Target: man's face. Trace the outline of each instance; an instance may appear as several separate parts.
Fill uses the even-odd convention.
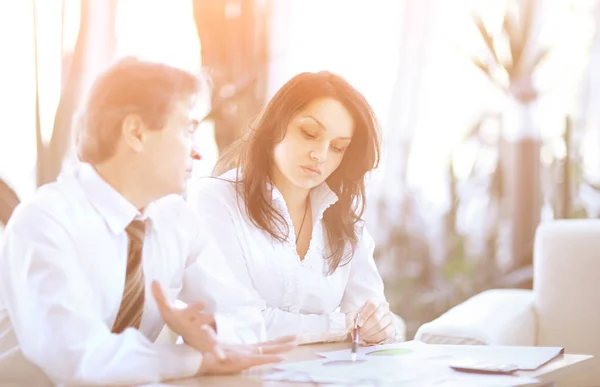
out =
[[[179,99],[173,103],[165,121],[164,127],[146,132],[147,137],[144,142],[144,154],[147,176],[151,176],[154,187],[153,191],[163,196],[175,193],[179,194],[185,191],[187,181],[191,176],[193,161],[201,158],[194,143],[194,135],[199,123],[199,106],[195,98]]]

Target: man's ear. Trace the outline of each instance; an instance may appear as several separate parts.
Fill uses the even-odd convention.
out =
[[[146,137],[146,129],[144,124],[141,118],[138,114],[128,114],[123,120],[121,127],[122,136],[125,143],[133,150],[137,152],[141,152],[143,150],[145,137]]]

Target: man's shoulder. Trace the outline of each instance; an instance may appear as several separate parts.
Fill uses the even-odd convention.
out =
[[[74,216],[79,213],[79,204],[83,193],[75,179],[69,177],[47,184],[38,188],[34,194],[19,204],[13,213],[7,226],[7,233],[10,229],[17,228],[23,228],[32,229],[41,224],[49,224],[61,225],[67,220],[72,220]]]

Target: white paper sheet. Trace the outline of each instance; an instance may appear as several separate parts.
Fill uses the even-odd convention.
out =
[[[495,363],[515,364],[521,370],[535,370],[564,352],[562,347],[528,347],[506,346],[479,346],[445,345],[436,345],[436,350],[453,356],[459,358],[468,358]]]
[[[360,347],[357,352],[357,359],[379,356],[384,357],[405,358],[426,360],[449,358],[472,359],[494,363],[513,364],[522,370],[534,370],[551,360],[563,352],[561,347],[526,347],[504,346],[481,346],[459,345],[439,345],[427,344],[417,341],[410,341],[402,343],[367,347]],[[332,360],[343,360],[352,358],[350,349],[336,351],[319,353],[319,355]]]
[[[265,376],[263,380],[278,381],[313,383],[320,383],[327,384],[327,387],[346,386],[348,385],[348,380],[339,378],[307,374],[302,372],[290,371],[283,371]],[[358,387],[362,385],[360,384],[350,383],[354,387]],[[372,387],[372,384],[361,384],[365,387]]]
[[[357,359],[365,359],[375,357],[382,357],[409,358],[412,360],[420,359],[419,360],[446,358],[451,360],[452,356],[440,351],[433,347],[419,341],[409,341],[400,343],[363,347],[359,347],[357,351]],[[343,350],[316,353],[318,355],[331,360],[347,360],[351,359],[351,349],[345,349]]]
[[[458,372],[451,369],[442,361],[428,361],[408,360],[408,356],[401,360],[389,357],[387,358],[373,358],[365,359],[361,362],[344,362],[340,364],[340,360],[324,359],[300,362],[284,363],[275,367],[286,372],[269,375],[268,380],[283,380],[300,382],[333,383],[351,386],[387,384],[391,385],[448,387],[455,386],[467,387],[471,386],[484,387],[502,387],[519,386],[539,382],[534,378],[520,378],[515,376],[470,374]]]

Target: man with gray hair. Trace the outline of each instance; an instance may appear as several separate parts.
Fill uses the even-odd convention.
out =
[[[203,374],[235,373],[252,366],[281,360],[279,354],[293,347],[292,337],[260,344],[265,334],[260,311],[200,230],[201,217],[188,207],[181,196],[191,172],[193,160],[201,158],[192,141],[198,124],[200,84],[196,76],[167,65],[125,58],[113,65],[97,79],[90,92],[77,141],[78,153],[81,163],[74,171],[62,174],[58,181],[40,188],[33,197],[19,206],[8,223],[0,251],[0,385],[118,385],[148,383]],[[154,342],[165,323],[184,339],[182,344]],[[170,303],[177,298],[188,305],[179,309]]]

